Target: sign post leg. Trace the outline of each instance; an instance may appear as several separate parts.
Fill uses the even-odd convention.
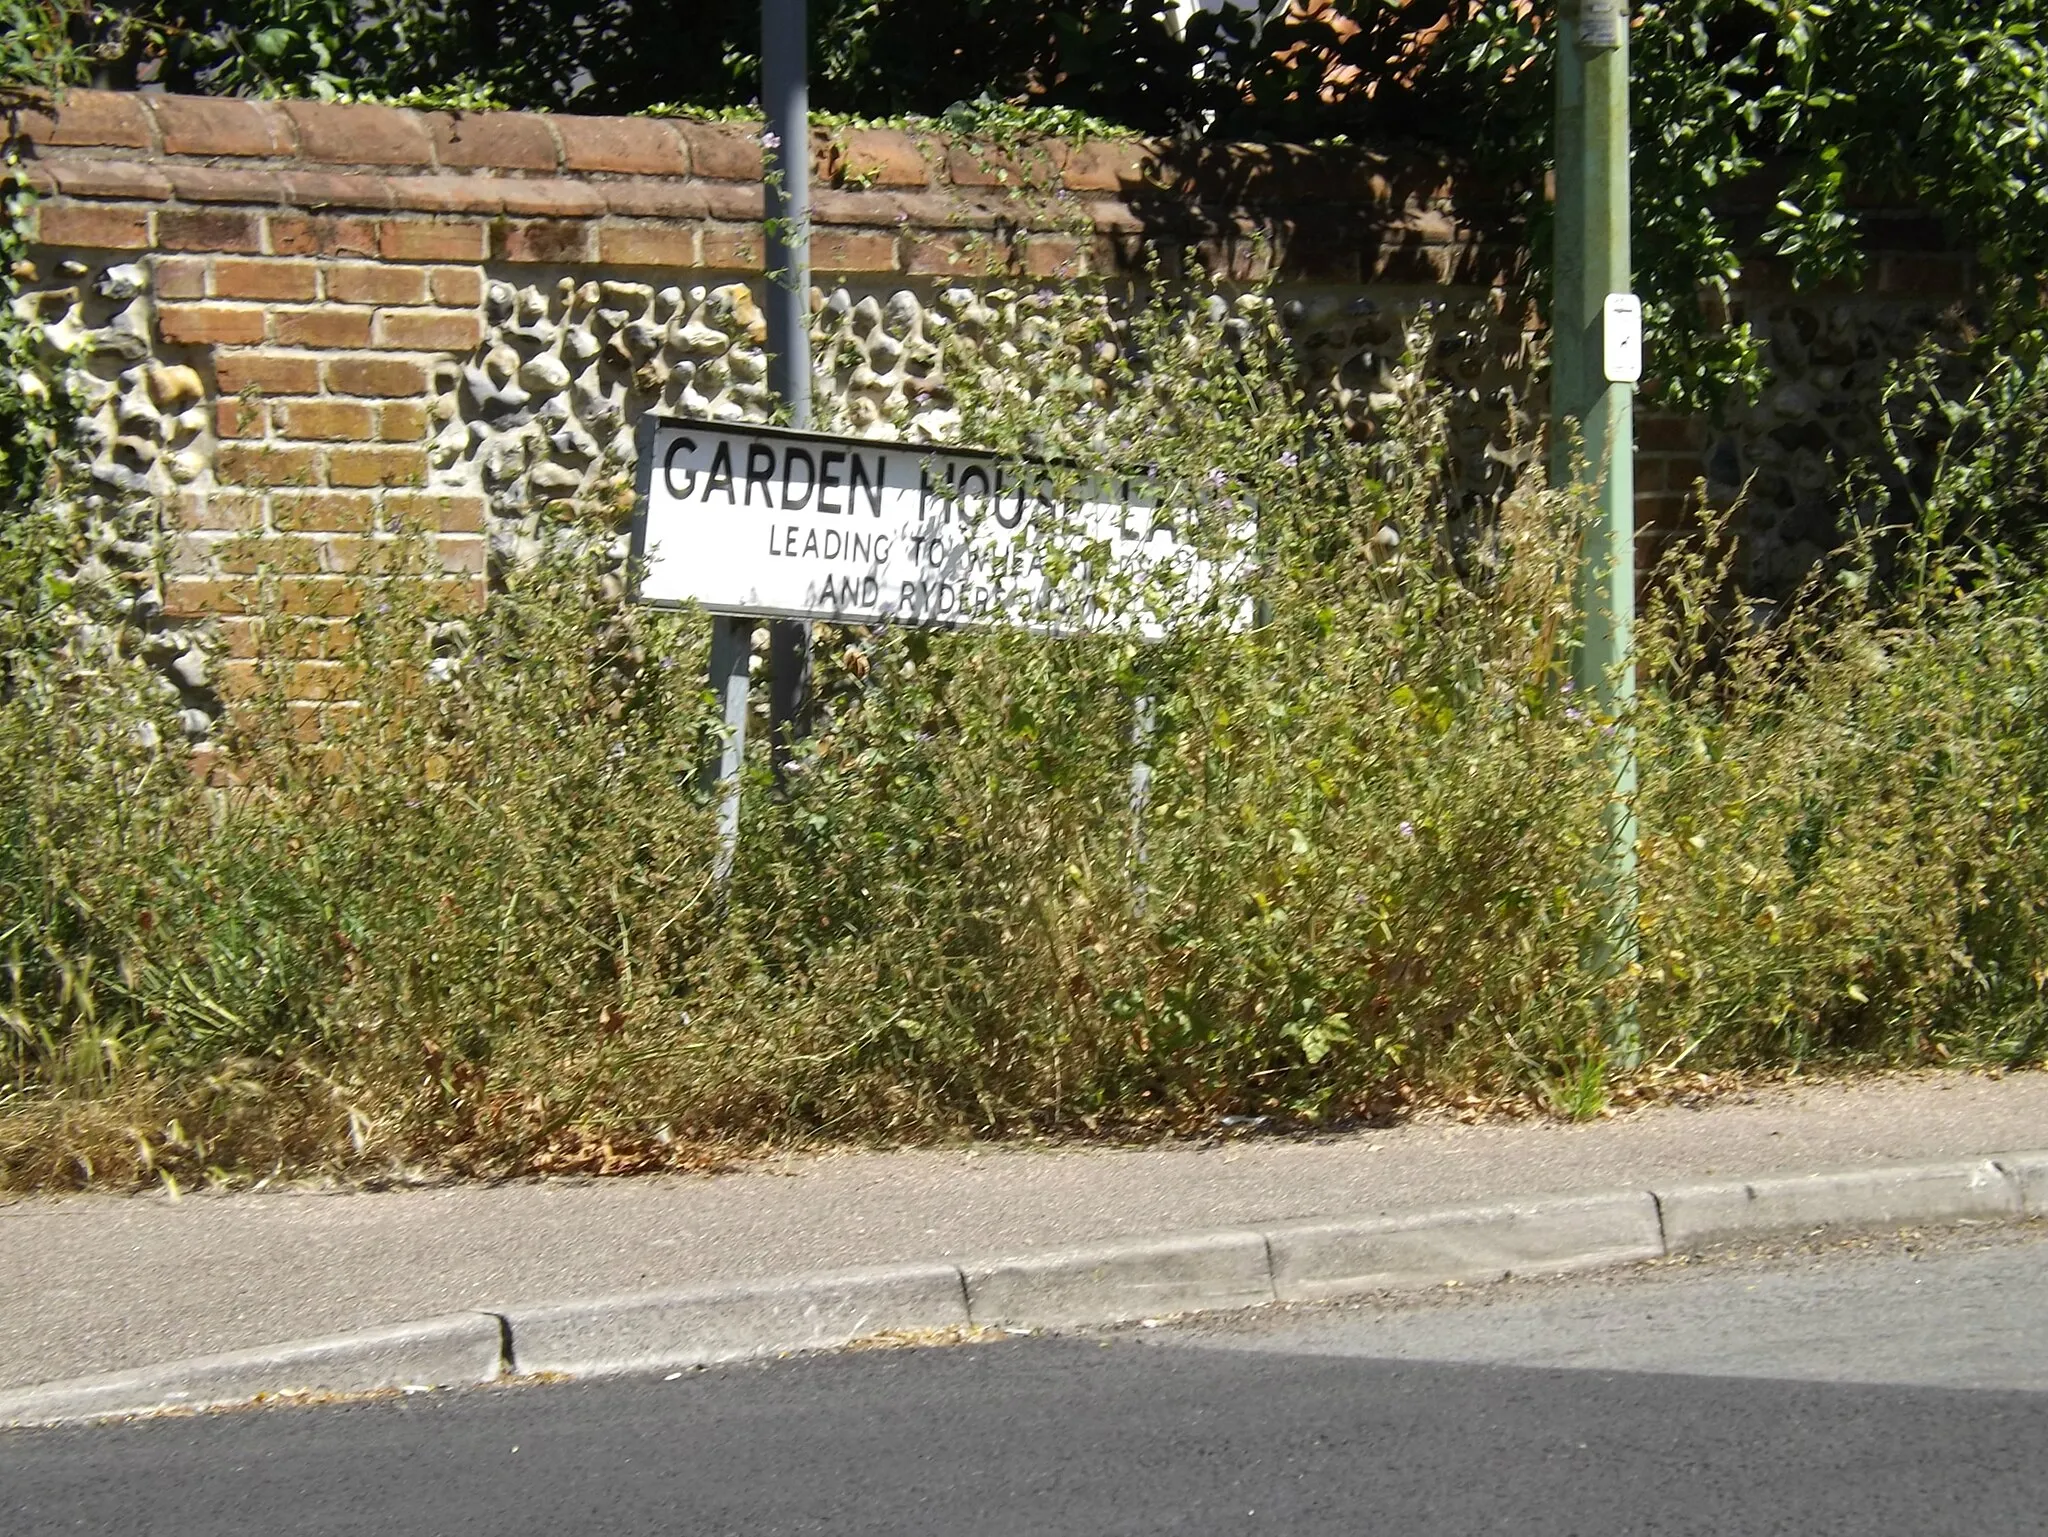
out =
[[[715,880],[722,885],[729,876],[735,860],[740,828],[741,785],[750,697],[750,667],[754,621],[749,618],[713,614],[709,672],[710,687],[720,700],[723,730],[719,753],[705,764],[706,790],[719,796],[718,847],[713,870]]]
[[[1149,890],[1146,877],[1146,819],[1154,770],[1149,758],[1155,727],[1155,702],[1150,695],[1135,698],[1131,737],[1134,756],[1131,769],[1129,801],[1132,825],[1130,875],[1134,916],[1141,918],[1145,915]]]
[[[811,654],[813,627],[810,622],[779,620],[770,624],[770,747],[773,766],[779,782],[787,770],[797,743],[810,733],[811,720],[812,661]]]

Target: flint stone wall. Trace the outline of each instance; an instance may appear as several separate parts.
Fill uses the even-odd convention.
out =
[[[138,635],[195,742],[255,666],[259,590],[294,614],[340,616],[355,572],[402,527],[431,532],[451,599],[483,604],[493,575],[549,537],[550,508],[612,496],[638,414],[655,407],[744,420],[768,413],[760,311],[762,170],[758,133],[741,125],[511,113],[451,114],[379,107],[80,91],[11,125],[38,191],[36,277],[19,305],[47,326],[81,400],[94,484],[80,511],[93,547],[79,575]],[[1481,507],[1522,471],[1540,409],[1528,386],[1532,321],[1506,299],[1524,250],[1505,212],[1425,158],[1363,149],[1049,142],[1002,148],[874,128],[814,136],[814,310],[822,417],[865,434],[946,436],[945,338],[964,338],[993,366],[1030,370],[1035,291],[1065,282],[1133,279],[1154,259],[1207,286],[1226,310],[1253,284],[1271,284],[1306,359],[1353,413],[1370,414],[1404,389],[1409,318],[1427,304],[1440,312],[1430,374],[1451,388],[1453,448],[1467,502]],[[1913,349],[1971,289],[1971,266],[1917,213],[1877,214],[1882,253],[1867,289],[1793,297],[1764,272],[1742,302],[1770,340],[1779,387],[1725,424],[1648,414],[1639,424],[1638,511],[1647,544],[1687,526],[1695,496],[1751,488],[1751,580],[1783,586],[1830,544],[1841,509],[1829,493],[1891,360]],[[347,678],[341,662],[300,663],[302,697],[332,699]]]

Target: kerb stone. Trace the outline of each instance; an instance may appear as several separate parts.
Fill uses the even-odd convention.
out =
[[[1502,1279],[1510,1275],[1552,1273],[1658,1258],[1663,1254],[1655,1202],[1647,1192],[1621,1192],[1480,1206],[1408,1216],[1303,1221],[1268,1229],[1275,1289],[1280,1300],[1308,1300],[1389,1289]]]
[[[1257,1232],[1225,1230],[1168,1239],[1120,1243],[1039,1254],[968,1266],[965,1271],[970,1315],[977,1326],[1004,1324],[1037,1327],[1084,1326],[1203,1310],[1255,1306],[1275,1300],[1265,1239]]]
[[[795,1277],[635,1294],[505,1311],[512,1357],[517,1372],[608,1373],[703,1364],[769,1354],[831,1348],[874,1334],[967,1327],[968,1316],[959,1269],[945,1263],[855,1270],[835,1275]]]
[[[2007,1218],[2021,1214],[2020,1186],[1994,1160],[1973,1160],[1682,1186],[1657,1193],[1668,1248],[1675,1253],[1748,1236],[1829,1227],[1876,1228],[1915,1223]]]
[[[166,1409],[232,1404],[264,1396],[309,1393],[361,1393],[402,1387],[448,1387],[492,1381],[501,1373],[503,1332],[497,1316],[469,1312],[331,1337],[253,1349],[105,1375],[66,1380],[0,1393],[0,1426],[50,1423]]]
[[[2021,1211],[2027,1216],[2048,1216],[2048,1151],[2029,1152],[1998,1155],[1993,1161],[2006,1172],[2017,1190]]]

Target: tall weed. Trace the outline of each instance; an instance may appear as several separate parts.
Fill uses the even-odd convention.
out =
[[[1146,467],[1201,541],[1256,523],[1245,606],[1181,595],[1171,633],[820,632],[820,726],[779,784],[753,762],[738,863],[717,886],[715,817],[696,770],[716,738],[701,617],[628,610],[610,599],[604,558],[567,544],[469,618],[436,611],[401,539],[344,624],[271,619],[263,673],[204,782],[138,724],[120,669],[38,664],[0,700],[0,1179],[16,1184],[436,1165],[487,1172],[678,1165],[773,1141],[1203,1128],[1227,1114],[1330,1120],[1476,1092],[1587,1114],[1622,1082],[1600,1044],[1607,1009],[1633,1000],[1646,1048],[1640,1076],[1798,1064],[2038,1060],[2048,1039],[2037,826],[2048,768],[2041,704],[2048,584],[2021,562],[1925,563],[1905,599],[1829,585],[1769,627],[1733,619],[1711,539],[1680,555],[1654,584],[1640,710],[1643,915],[1638,964],[1617,980],[1586,967],[1603,923],[1601,721],[1566,686],[1578,505],[1525,488],[1507,501],[1482,548],[1448,547],[1442,423],[1422,386],[1362,435],[1305,392],[1262,301],[1219,312],[1160,303],[1125,321],[1074,297],[1052,301],[1027,380],[954,375],[963,437],[1008,451]],[[308,708],[309,677],[336,697]]]

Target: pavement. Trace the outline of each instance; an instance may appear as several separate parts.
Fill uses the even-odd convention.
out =
[[[259,1193],[23,1198],[0,1204],[0,1391],[428,1320],[467,1350],[480,1327],[490,1350],[516,1320],[536,1342],[580,1305],[652,1291],[694,1298],[779,1277],[832,1277],[884,1267],[888,1307],[845,1316],[939,1320],[969,1311],[960,1301],[926,1306],[938,1292],[1020,1296],[1018,1278],[1084,1250],[1077,1274],[1101,1280],[1109,1254],[1150,1287],[1165,1272],[1230,1270],[1251,1246],[1264,1269],[1241,1288],[1244,1301],[1270,1300],[1284,1280],[1275,1232],[1319,1218],[1378,1221],[1371,1264],[1356,1259],[1357,1236],[1328,1286],[1436,1265],[1387,1258],[1387,1221],[1481,1233],[1480,1271],[1513,1271],[1531,1249],[1500,1246],[1455,1209],[1488,1202],[1513,1227],[1538,1198],[1604,1196],[1560,1209],[1606,1236],[1550,1255],[1558,1264],[1663,1251],[1681,1213],[1695,1238],[1733,1220],[1777,1223],[2029,1211],[2048,1191],[2040,1157],[2022,1174],[1964,1168],[1918,1184],[1920,1205],[1864,1195],[1853,1210],[1801,1204],[1796,1182],[1761,1198],[1748,1182],[2048,1149],[2048,1072],[1995,1077],[1935,1072],[1771,1088],[1694,1107],[1656,1106],[1581,1125],[1420,1118],[1395,1127],[1303,1138],[1239,1137],[1137,1148],[982,1148],[834,1153],[770,1160],[720,1175],[555,1180],[370,1192],[286,1189]],[[1167,1304],[1232,1305],[1234,1292],[1166,1287],[1153,1292]],[[1201,1250],[1195,1261],[1146,1243],[1178,1236]],[[1698,1201],[1673,1203],[1672,1190],[1717,1181]],[[1311,1222],[1294,1247],[1307,1255],[1318,1241]],[[815,1321],[820,1304],[800,1298],[795,1312]],[[782,1338],[772,1330],[748,1337],[769,1350]],[[1093,1292],[1062,1306],[1096,1307]]]

